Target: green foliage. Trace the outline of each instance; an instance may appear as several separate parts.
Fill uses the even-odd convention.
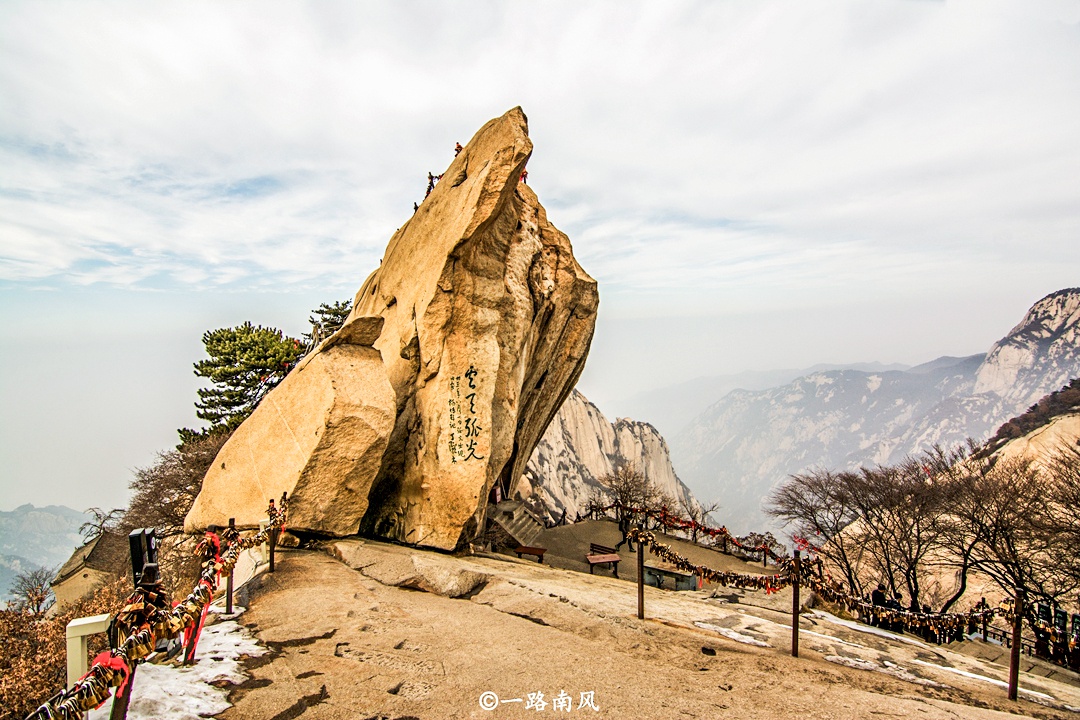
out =
[[[211,423],[207,431],[180,430],[181,438],[185,441],[204,435],[233,430],[250,415],[264,396],[283,379],[303,353],[301,342],[297,339],[286,336],[280,330],[255,326],[250,321],[234,328],[223,328],[206,332],[202,339],[209,358],[195,364],[195,374],[210,380],[214,386],[197,390],[199,399],[195,404],[198,417]]]
[[[309,351],[335,332],[343,325],[352,309],[352,301],[350,300],[338,301],[331,304],[323,303],[308,317],[312,327],[312,332],[303,334],[305,345]]]
[[[212,387],[198,390],[199,400],[195,403],[198,417],[209,422],[210,426],[203,430],[180,429],[181,448],[186,444],[232,431],[250,415],[263,397],[285,377],[298,360],[341,327],[351,311],[352,300],[321,304],[309,317],[312,328],[311,333],[304,333],[302,341],[285,335],[276,328],[255,326],[249,321],[240,326],[207,331],[202,338],[208,357],[194,365],[196,375],[211,380]]]

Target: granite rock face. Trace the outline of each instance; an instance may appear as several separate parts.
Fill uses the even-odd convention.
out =
[[[266,397],[224,445],[204,479],[202,489],[185,521],[189,532],[235,518],[239,526],[250,527],[266,516],[268,498],[278,498],[284,490],[291,496],[289,527],[337,535],[354,534],[367,507],[371,482],[379,468],[394,421],[395,399],[378,351],[370,347],[382,323],[377,319],[365,319],[348,325],[302,361]]]
[[[701,507],[699,502],[677,476],[671,462],[667,442],[651,424],[624,418],[609,422],[599,409],[578,391],[574,390],[558,412],[533,452],[517,491],[535,513],[548,520],[559,521],[563,510],[571,520],[584,511],[592,492],[606,490],[602,480],[624,464],[631,464],[664,493],[676,501],[676,509]]]
[[[360,531],[404,542],[449,549],[469,540],[483,524],[489,494],[497,483],[510,497],[538,440],[580,376],[592,338],[598,304],[597,283],[577,265],[568,238],[550,223],[536,196],[521,178],[532,149],[524,113],[517,107],[483,126],[453,161],[416,213],[392,236],[379,268],[364,281],[344,327],[325,341],[274,389],[222,450],[186,523],[192,529],[240,515],[237,503],[243,497],[244,521],[264,514],[266,499],[290,490],[290,527],[340,536]]]
[[[577,265],[567,236],[551,225],[534,192],[520,179],[532,149],[524,113],[518,107],[483,126],[453,162],[414,216],[392,237],[380,267],[369,277],[355,298],[353,316],[382,316],[386,324],[375,346],[381,353],[397,398],[397,419],[362,529],[375,535],[441,548],[453,548],[482,526],[488,495],[497,482],[510,497],[538,440],[579,377],[592,339],[598,302],[597,284]]]

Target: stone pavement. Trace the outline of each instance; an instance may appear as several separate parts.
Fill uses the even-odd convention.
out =
[[[510,558],[460,557],[355,539],[332,544],[336,558],[324,552],[283,550],[276,574],[262,576],[243,621],[272,652],[250,662],[251,679],[232,689],[234,707],[220,716],[225,720],[405,719],[542,717],[554,712],[554,698],[572,698],[571,717],[622,718],[862,718],[881,715],[926,718],[1003,718],[1018,712],[1045,718],[1074,717],[1063,706],[1080,706],[1080,692],[1060,683],[1024,674],[1021,687],[1053,696],[1040,704],[1007,702],[1003,688],[956,672],[993,676],[995,666],[916,641],[870,635],[816,616],[802,618],[801,658],[789,657],[790,630],[779,611],[720,602],[707,592],[675,592],[646,588],[646,620],[637,620],[634,584]],[[530,698],[548,703],[543,711],[524,709]],[[492,710],[481,705],[481,698],[499,701]],[[579,707],[589,697],[599,709]]]

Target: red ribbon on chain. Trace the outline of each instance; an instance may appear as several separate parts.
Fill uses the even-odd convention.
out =
[[[80,682],[88,677],[96,671],[98,666],[120,672],[122,679],[116,690],[116,695],[121,694],[127,686],[130,676],[130,668],[126,662],[122,657],[113,655],[109,649],[98,654],[91,662],[91,669],[76,682]],[[102,707],[107,697],[95,707]]]

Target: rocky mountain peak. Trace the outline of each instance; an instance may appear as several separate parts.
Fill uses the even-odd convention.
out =
[[[1043,298],[1033,305],[1019,324],[993,346],[976,374],[973,394],[992,393],[1013,404],[1026,406],[1035,402],[1046,393],[1046,387],[1058,388],[1066,384],[1075,374],[1076,357],[1080,349],[1080,288],[1071,288],[1058,291]]]
[[[698,507],[699,502],[677,476],[672,465],[666,440],[651,424],[620,417],[613,423],[609,422],[598,408],[575,389],[561,407],[531,456],[518,488],[520,494],[537,514],[556,521],[564,510],[570,519],[583,511],[591,494],[604,488],[600,480],[624,464],[631,463],[649,480],[681,506]]]
[[[725,500],[725,521],[730,528],[765,527],[768,521],[761,509],[761,499],[788,475],[816,467],[855,469],[862,465],[891,464],[937,445],[951,447],[963,444],[968,437],[980,442],[1049,393],[1067,385],[1080,374],[1080,288],[1070,288],[1053,293],[1036,302],[1013,329],[993,345],[987,354],[961,358],[940,358],[905,371],[864,372],[855,370],[809,373],[782,386],[760,391],[731,392],[719,400],[672,440],[672,450],[679,472],[697,492]]]

